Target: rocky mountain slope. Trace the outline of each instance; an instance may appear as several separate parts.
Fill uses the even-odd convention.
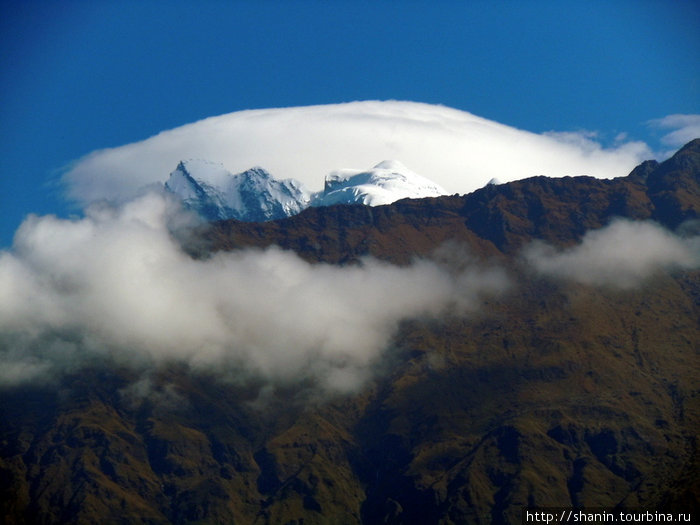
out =
[[[221,221],[199,232],[190,248],[191,256],[204,259],[218,252],[273,245],[294,251],[310,262],[351,265],[367,255],[402,266],[418,256],[435,258],[456,269],[468,259],[505,267],[515,283],[505,294],[482,300],[470,316],[457,311],[438,317],[405,320],[392,340],[392,357],[366,388],[355,394],[309,399],[305,385],[279,386],[261,400],[261,384],[228,382],[175,361],[150,375],[149,397],[137,396],[138,372],[117,363],[99,362],[66,376],[57,384],[3,388],[0,407],[0,519],[8,523],[391,523],[395,524],[520,523],[523,506],[586,506],[698,513],[700,462],[697,437],[700,426],[700,271],[696,266],[663,268],[636,286],[627,288],[556,278],[524,262],[533,239],[560,250],[582,245],[588,232],[599,230],[619,218],[657,222],[684,239],[697,234],[700,205],[700,140],[694,140],[665,163],[645,162],[628,176],[606,181],[585,177],[554,179],[540,177],[484,188],[468,195],[406,200],[383,206],[343,205],[307,209],[292,217],[265,223]]]

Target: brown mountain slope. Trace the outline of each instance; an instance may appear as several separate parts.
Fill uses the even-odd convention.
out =
[[[312,209],[284,221],[259,224],[224,222],[211,227],[197,253],[278,244],[314,262],[349,263],[366,254],[404,265],[417,255],[428,256],[446,242],[465,244],[475,255],[502,263],[518,283],[506,294],[481,300],[477,312],[403,321],[376,376],[361,393],[321,400],[307,397],[304,385],[279,386],[260,403],[262,384],[229,382],[178,363],[152,370],[145,381],[141,371],[104,361],[76,371],[51,385],[4,388],[0,393],[0,520],[9,523],[405,523],[519,523],[523,506],[634,507],[697,513],[700,475],[697,437],[700,426],[700,270],[661,271],[638,287],[623,290],[540,277],[519,258],[522,248],[534,238],[562,247],[578,244],[586,231],[602,227],[615,217],[655,220],[671,228],[691,229],[700,211],[700,140],[695,140],[665,163],[645,163],[628,177],[606,181],[583,177],[558,179],[536,178],[482,189],[470,195],[402,202],[380,207],[345,206]]]
[[[551,288],[551,284],[534,281],[516,296],[488,305],[488,315],[476,320],[455,319],[408,323],[395,342],[403,359],[390,376],[362,395],[312,408],[274,405],[261,414],[243,402],[254,395],[207,377],[194,377],[182,370],[163,371],[153,381],[160,398],[134,405],[118,391],[128,387],[129,374],[88,370],[64,382],[59,400],[51,392],[15,391],[3,395],[2,478],[5,521],[21,523],[184,523],[197,522],[284,523],[304,519],[304,523],[461,523],[518,522],[522,505],[630,506],[657,509],[678,501],[682,511],[697,510],[697,485],[687,486],[683,480],[697,481],[698,375],[699,306],[689,298],[700,293],[700,276],[697,272],[666,278],[641,293],[610,294],[584,287]]]

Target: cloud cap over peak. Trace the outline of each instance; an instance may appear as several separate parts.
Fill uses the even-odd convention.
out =
[[[627,175],[639,162],[653,156],[648,147],[640,142],[620,143],[613,149],[604,149],[589,132],[575,132],[538,134],[517,129],[458,110],[442,106],[402,101],[362,101],[339,104],[270,109],[246,110],[209,118],[160,133],[145,140],[110,149],[97,150],[78,160],[65,172],[63,178],[69,197],[83,204],[99,200],[128,200],[143,187],[164,181],[180,160],[187,158],[202,158],[221,163],[232,172],[241,172],[253,166],[262,166],[278,178],[296,178],[313,190],[321,189],[325,175],[337,169],[373,166],[384,159],[398,159],[410,169],[436,182],[449,192],[468,193],[495,179],[505,182],[535,175],[561,176],[584,175],[606,178]]]

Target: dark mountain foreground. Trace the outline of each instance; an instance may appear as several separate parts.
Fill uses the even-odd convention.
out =
[[[477,311],[404,321],[394,337],[386,360],[361,392],[349,395],[312,395],[310,385],[282,385],[261,397],[261,384],[225,381],[175,362],[150,374],[151,395],[140,399],[125,394],[141,372],[123,366],[94,362],[50,384],[2,389],[0,402],[0,521],[7,523],[74,523],[413,524],[520,523],[523,506],[583,506],[684,512],[699,516],[700,476],[700,271],[696,268],[661,270],[635,287],[615,287],[551,277],[535,271],[523,262],[523,249],[536,239],[560,249],[579,245],[587,231],[603,228],[616,218],[653,221],[681,235],[696,235],[700,209],[700,140],[694,140],[665,163],[645,162],[628,176],[612,180],[579,177],[556,179],[541,177],[486,187],[469,195],[403,201],[374,208],[358,205],[308,209],[295,217],[268,223],[219,222],[199,234],[188,248],[193,257],[207,257],[214,252],[275,245],[298,252],[306,261],[350,265],[369,255],[403,266],[417,256],[440,257],[441,247],[457,245],[484,264],[503,266],[516,283],[504,294],[482,300]]]

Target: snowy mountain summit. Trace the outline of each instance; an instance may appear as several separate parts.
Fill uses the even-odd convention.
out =
[[[447,192],[438,185],[424,177],[413,172],[397,160],[381,162],[369,171],[344,169],[334,171],[326,177],[324,190],[315,195],[311,203],[312,206],[324,206],[336,204],[359,203],[374,206],[388,204],[403,198],[419,198],[443,195]]]
[[[438,196],[446,193],[439,185],[413,172],[397,161],[384,161],[369,170],[335,170],[326,177],[324,189],[317,193],[310,193],[301,182],[292,179],[278,180],[262,168],[256,167],[235,175],[227,171],[222,165],[203,160],[194,159],[180,162],[165,184],[166,189],[180,198],[185,206],[195,211],[207,220],[235,219],[250,222],[273,220],[295,215],[307,207],[357,203],[373,206],[391,203],[402,198],[418,198]]]
[[[258,166],[234,175],[227,171],[222,165],[198,159],[180,162],[165,184],[165,188],[179,197],[187,207],[195,211],[206,220],[234,219],[251,222],[273,220],[297,214],[309,205],[311,194],[300,182],[290,179],[280,181]]]

